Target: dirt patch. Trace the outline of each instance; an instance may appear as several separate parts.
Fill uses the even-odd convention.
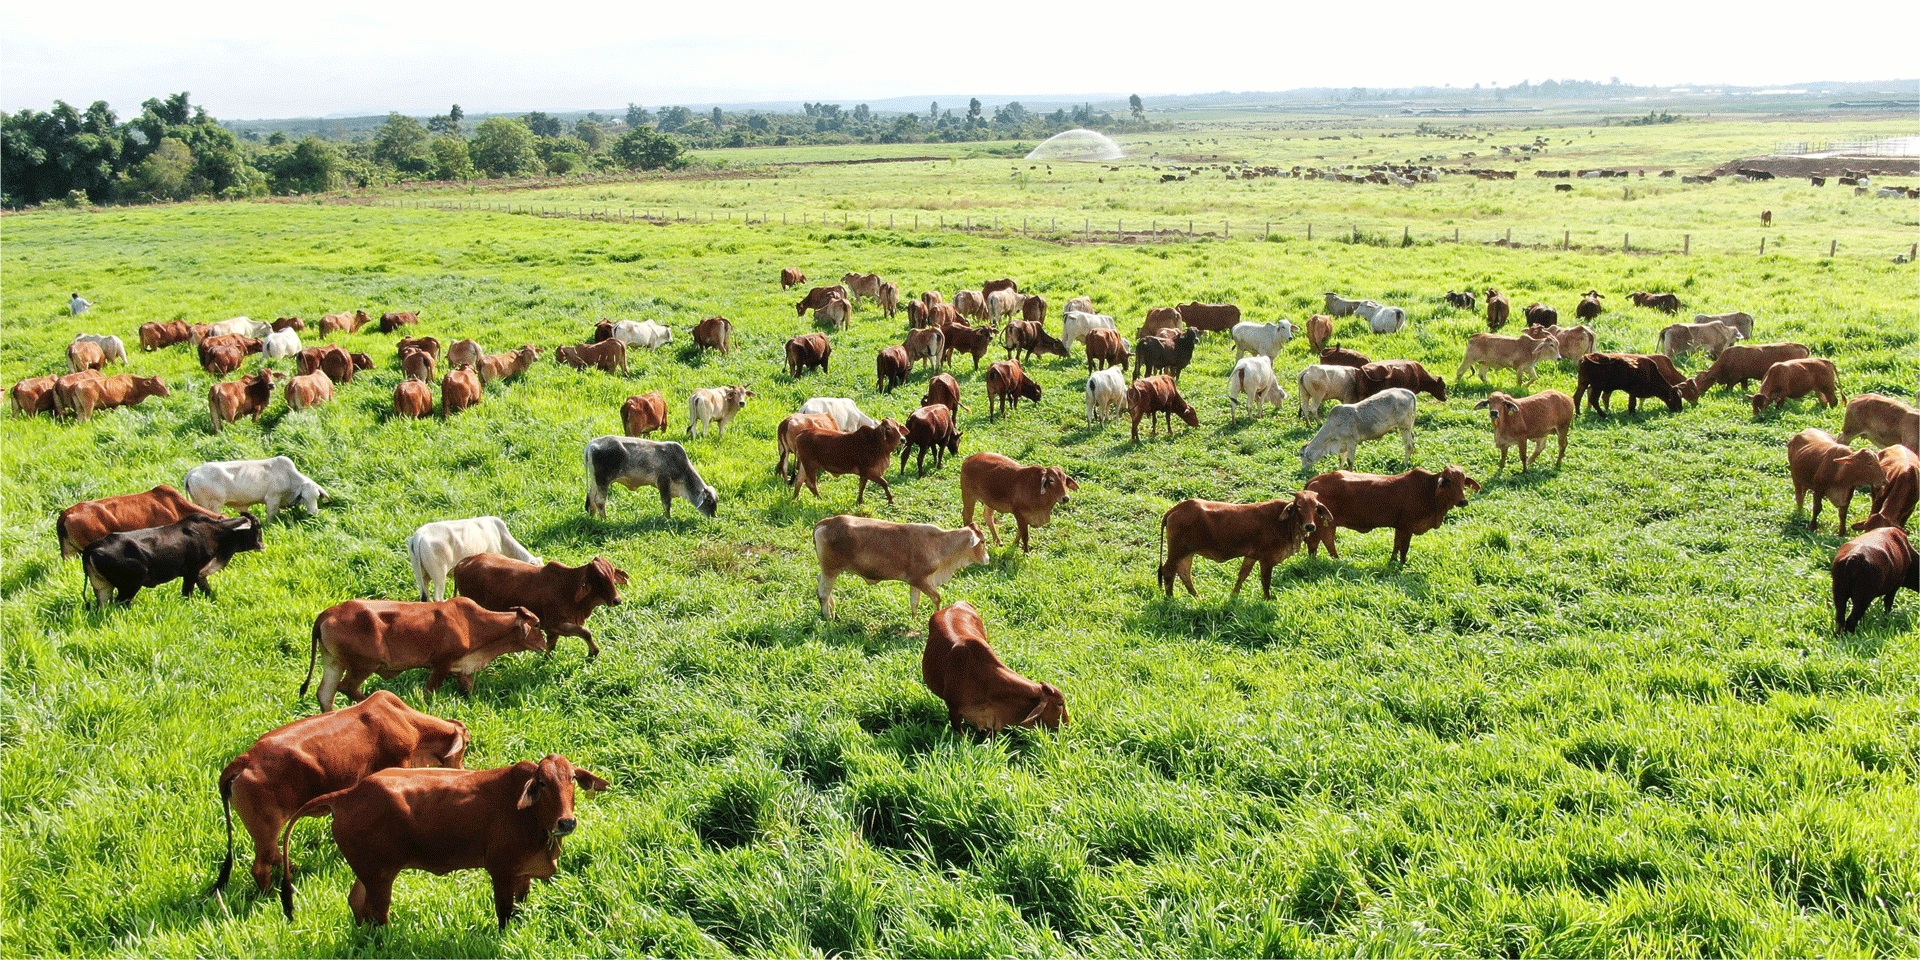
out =
[[[911,156],[907,157],[878,157],[840,160],[796,161],[781,162],[765,164],[771,167],[790,167],[824,165],[857,165],[883,163],[916,162],[925,162],[955,159],[950,157],[926,156]]]
[[[1877,176],[1920,176],[1920,158],[1878,157],[1841,157],[1819,158],[1787,157],[1756,157],[1730,161],[1713,170],[1712,174],[1718,176],[1731,176],[1741,169],[1761,170],[1781,177],[1806,178],[1815,176],[1837,177],[1849,171]]]

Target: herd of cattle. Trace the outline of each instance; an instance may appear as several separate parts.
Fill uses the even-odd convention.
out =
[[[629,575],[601,556],[572,567],[532,555],[498,517],[428,522],[406,541],[418,600],[348,599],[315,618],[303,698],[319,669],[318,714],[270,732],[228,766],[217,781],[228,819],[228,852],[215,889],[231,878],[233,811],[255,844],[254,879],[264,893],[278,865],[284,911],[293,914],[289,837],[299,819],[331,813],[335,841],[357,878],[348,899],[357,920],[384,924],[400,870],[487,869],[493,880],[497,921],[504,926],[536,877],[554,876],[563,838],[575,829],[574,789],[605,790],[609,783],[558,755],[483,772],[461,770],[470,738],[463,724],[414,711],[389,692],[363,693],[366,679],[426,668],[429,697],[452,676],[470,693],[478,673],[501,655],[553,650],[563,635],[600,649],[585,623],[598,607],[618,605]],[[1275,366],[1297,333],[1292,322],[1250,323],[1233,304],[1190,303],[1151,310],[1131,342],[1084,296],[1067,301],[1058,338],[1046,329],[1048,302],[1006,278],[973,290],[908,298],[874,274],[848,274],[839,285],[813,287],[796,307],[832,329],[845,329],[860,299],[909,316],[903,342],[876,356],[876,391],[889,395],[923,366],[930,374],[921,405],[902,422],[867,415],[853,398],[815,397],[778,425],[774,471],[798,494],[832,475],[857,477],[857,504],[871,482],[891,501],[889,466],[960,454],[961,382],[945,368],[965,354],[978,366],[995,342],[1007,352],[982,376],[990,418],[1043,396],[1021,361],[1085,351],[1088,424],[1127,409],[1133,427],[1200,423],[1180,381],[1206,333],[1227,333],[1236,352],[1226,391],[1234,418],[1244,398],[1255,416],[1286,401]],[[1405,308],[1326,293],[1326,310],[1304,323],[1311,362],[1296,377],[1302,419],[1320,426],[1300,453],[1303,474],[1330,455],[1349,468],[1312,477],[1294,497],[1247,504],[1185,499],[1160,518],[1157,584],[1170,597],[1178,581],[1194,596],[1193,558],[1239,563],[1236,596],[1257,564],[1269,600],[1274,568],[1303,547],[1338,558],[1335,530],[1394,529],[1393,559],[1405,563],[1412,537],[1436,528],[1481,485],[1460,467],[1413,468],[1418,394],[1446,403],[1447,382],[1412,359],[1375,359],[1330,343],[1336,317],[1360,317],[1375,334],[1405,329]],[[831,619],[840,575],[907,584],[912,616],[923,593],[933,606],[921,668],[926,686],[947,705],[950,723],[991,734],[1010,726],[1058,727],[1069,719],[1063,692],[1015,672],[997,657],[979,614],[967,602],[942,607],[941,587],[1000,542],[999,513],[1013,517],[1021,550],[1081,486],[1065,469],[978,451],[960,463],[961,524],[957,529],[839,514],[813,526],[821,616]],[[1581,401],[1604,416],[1615,391],[1681,411],[1712,387],[1759,382],[1754,411],[1814,393],[1829,407],[1840,402],[1835,366],[1796,343],[1751,344],[1755,321],[1745,313],[1703,315],[1660,331],[1655,354],[1600,353],[1591,326],[1560,327],[1556,309],[1532,303],[1519,336],[1500,334],[1513,311],[1507,296],[1492,288],[1483,295],[1488,332],[1471,336],[1454,379],[1511,369],[1520,392],[1543,361],[1576,361],[1577,392],[1493,393],[1484,401],[1503,471],[1512,448],[1527,471],[1554,438],[1558,469]],[[329,493],[288,458],[208,463],[187,472],[182,485],[75,504],[54,525],[63,557],[78,556],[97,605],[130,603],[138,591],[179,580],[187,597],[241,553],[263,549],[265,520],[293,507],[316,513]],[[1848,400],[1840,435],[1806,429],[1786,446],[1797,504],[1831,502],[1843,534],[1854,490],[1869,487],[1873,506],[1831,564],[1836,630],[1853,631],[1876,598],[1890,610],[1899,587],[1920,590],[1920,562],[1905,532],[1920,491],[1920,410],[1892,398],[1867,393]],[[262,324],[238,318],[211,325],[144,324],[139,335],[145,350],[189,343],[216,379],[237,372],[250,352],[297,362],[285,394],[293,410],[325,402],[374,360],[334,345],[303,347],[298,317]],[[604,517],[612,485],[656,488],[667,513],[676,497],[713,517],[719,501],[680,443],[647,438],[668,428],[667,400],[659,391],[626,399],[619,413],[626,434],[597,437],[585,444],[586,512]],[[12,389],[16,411],[87,419],[95,411],[169,393],[161,379],[100,372],[129,358],[119,337],[81,334],[68,348],[69,374],[23,380]],[[486,384],[523,374],[542,352],[532,345],[490,356],[472,339],[451,343],[441,387],[443,417],[477,401]],[[651,321],[602,321],[587,343],[559,347],[556,360],[578,367],[623,372],[628,347],[658,349],[674,332]],[[441,343],[429,335],[400,339],[396,414],[427,415]],[[213,429],[265,409],[277,372],[264,364],[254,373],[211,387]],[[687,434],[720,436],[755,392],[741,384],[692,391]],[[1400,433],[1409,470],[1394,476],[1352,472],[1359,444]],[[787,373],[796,379],[831,363],[831,336],[811,330],[786,342]],[[714,316],[693,330],[700,348],[732,351],[732,322]],[[326,316],[320,336],[373,323],[366,311]],[[1673,294],[1634,292],[1633,303],[1675,314],[1685,306]],[[1589,290],[1573,311],[1584,322],[1602,315],[1604,295]],[[1696,351],[1712,360],[1698,375],[1682,377],[1673,360]],[[415,313],[384,313],[378,329],[391,333],[419,323]],[[1479,311],[1480,295],[1449,290],[1444,301],[1454,310]],[[806,284],[804,273],[786,269],[782,288]],[[1878,452],[1850,446],[1861,435],[1882,446]],[[340,691],[356,704],[334,711]]]

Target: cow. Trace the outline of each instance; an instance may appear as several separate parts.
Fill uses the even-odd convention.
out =
[[[1335,318],[1350,316],[1354,314],[1359,306],[1366,301],[1345,298],[1332,292],[1324,293],[1327,314]]]
[[[182,598],[191,597],[196,587],[210,598],[214,596],[207,578],[226,567],[236,553],[262,550],[264,544],[260,521],[248,512],[232,518],[193,514],[166,525],[105,534],[80,550],[84,575],[93,591],[95,605],[103,608],[110,602],[128,606],[142,588],[158,587],[177,579],[183,581]]]
[[[1132,352],[1116,330],[1098,329],[1088,332],[1084,342],[1089,372],[1111,366],[1118,366],[1124,370],[1134,358]]]
[[[453,342],[449,347],[447,356],[449,367],[457,367],[463,365],[471,365],[477,368],[485,354],[483,347],[477,341],[470,339],[464,339]]]
[[[68,358],[69,372],[78,372],[84,370],[102,371],[107,362],[104,352],[98,344],[88,341],[76,340],[68,345],[66,353]]]
[[[943,366],[947,349],[946,335],[942,329],[930,327],[912,330],[908,334],[900,351],[907,358],[907,371],[924,360],[930,369],[937,370]],[[902,373],[900,380],[904,382],[908,373]]]
[[[882,349],[876,356],[876,390],[889,394],[900,385],[906,383],[912,370],[912,364],[906,347],[897,345]]]
[[[680,443],[608,435],[593,439],[585,446],[585,465],[589,480],[585,511],[591,516],[605,517],[610,484],[618,483],[634,490],[643,485],[655,486],[659,491],[664,514],[670,517],[671,501],[675,495],[687,500],[710,518],[717,512],[717,492],[703,481]]]
[[[900,302],[900,291],[897,284],[890,282],[883,282],[878,287],[876,299],[885,317],[892,318],[897,315]]]
[[[934,325],[928,305],[919,300],[909,300],[906,305],[908,321],[908,330],[919,329]]]
[[[646,349],[657,349],[672,341],[673,330],[652,320],[636,321],[627,320],[603,321],[599,325],[606,328],[606,336],[600,336],[600,327],[596,328],[596,343],[603,343],[607,340],[618,340],[630,347],[638,347]]]
[[[394,395],[394,411],[396,416],[418,419],[431,416],[434,407],[433,388],[430,383],[411,379],[404,379],[396,385]]]
[[[95,411],[137,405],[149,397],[168,397],[172,392],[160,378],[125,374],[103,377],[88,370],[58,378],[54,383],[53,391],[57,411],[81,421],[89,420]]]
[[[932,378],[929,382],[927,390],[920,401],[922,405],[939,403],[947,406],[957,414],[965,406],[961,400],[961,391],[957,380],[952,375],[943,373]]]
[[[1010,278],[1002,278],[984,282],[981,289],[981,294],[984,298],[995,292],[1004,290],[1019,293],[1019,288],[1017,282]]]
[[[1598,318],[1605,311],[1602,302],[1605,296],[1594,290],[1590,290],[1582,296],[1575,310],[1576,319],[1584,321]]]
[[[214,432],[220,433],[226,423],[233,422],[244,416],[251,416],[256,424],[270,403],[276,371],[264,368],[255,374],[244,377],[237,381],[211,384],[209,395],[209,409]]]
[[[392,692],[381,690],[344,709],[298,720],[270,731],[225,766],[217,782],[227,824],[227,854],[211,892],[224,891],[234,866],[232,821],[237,807],[243,829],[253,841],[255,858],[250,870],[261,893],[269,891],[274,867],[285,867],[277,843],[282,829],[293,814],[314,797],[349,787],[376,771],[391,768],[462,767],[471,736],[465,724],[414,711]]]
[[[1334,333],[1333,318],[1324,314],[1317,314],[1309,317],[1307,324],[1307,333],[1310,350],[1317,354],[1323,349]]]
[[[56,519],[56,536],[63,559],[78,556],[86,546],[106,535],[168,525],[194,515],[219,518],[220,514],[197,504],[171,485],[157,485],[149,491],[80,502],[63,510]]]
[[[1236,323],[1231,329],[1231,335],[1235,345],[1235,360],[1251,355],[1263,356],[1269,360],[1277,360],[1279,353],[1295,334],[1294,326],[1284,319],[1273,323],[1258,324],[1249,322]]]
[[[1044,297],[1037,295],[1025,295],[1021,305],[1021,318],[1027,322],[1040,324],[1044,328],[1046,318],[1048,310],[1048,302]]]
[[[1537,462],[1550,435],[1558,435],[1558,447],[1555,469],[1563,462],[1575,409],[1571,396],[1556,390],[1546,390],[1534,395],[1517,399],[1506,393],[1497,391],[1475,405],[1475,409],[1488,409],[1493,429],[1494,441],[1500,453],[1500,463],[1495,473],[1504,472],[1510,447],[1518,445],[1522,472],[1528,472],[1530,461]],[[1528,454],[1529,440],[1534,443],[1531,459]]]
[[[1390,388],[1351,404],[1341,403],[1329,413],[1314,437],[1300,452],[1303,473],[1311,471],[1317,462],[1329,456],[1337,456],[1348,469],[1352,469],[1359,444],[1397,432],[1402,435],[1405,455],[1410,465],[1415,453],[1415,415],[1417,411],[1417,399],[1411,391],[1403,388]]]
[[[818,429],[836,432],[845,432],[840,423],[831,413],[796,413],[785,417],[776,432],[778,455],[774,472],[790,483],[794,477],[787,472],[787,465],[793,454],[793,437],[805,429]]]
[[[792,480],[792,494],[796,499],[803,484],[818,499],[817,480],[822,475],[853,475],[859,478],[857,504],[864,504],[864,491],[869,483],[878,483],[889,504],[894,502],[885,473],[894,452],[905,440],[905,429],[897,422],[888,417],[876,424],[845,432],[803,428],[792,434],[790,441],[797,469]]]
[[[904,438],[899,450],[901,475],[903,476],[909,452],[917,451],[916,475],[924,478],[924,460],[929,449],[934,453],[936,471],[943,466],[945,455],[950,452],[957,455],[962,434],[955,428],[952,410],[941,403],[921,407],[910,415],[904,425]]]
[[[922,662],[922,678],[929,690],[946,704],[950,727],[958,733],[965,724],[990,737],[1009,727],[1041,727],[1054,731],[1070,720],[1063,693],[1050,683],[1037,683],[1006,667],[987,640],[983,622],[972,604],[963,601],[936,612],[930,620]]]
[[[940,328],[943,340],[942,364],[948,363],[955,354],[967,354],[973,357],[973,370],[977,371],[981,361],[990,350],[998,331],[995,327],[990,326],[975,328],[964,326],[951,325]]]
[[[1490,287],[1486,292],[1486,315],[1488,332],[1498,332],[1508,322],[1511,309],[1511,303],[1508,297],[1496,289]]]
[[[386,312],[382,314],[379,326],[380,332],[384,334],[391,334],[406,326],[419,324],[419,318],[417,312],[405,311],[399,312]]]
[[[1476,309],[1477,303],[1476,295],[1470,290],[1462,292],[1450,290],[1444,295],[1444,301],[1452,308],[1471,311]]]
[[[1093,330],[1118,330],[1113,317],[1075,310],[1070,307],[1064,314],[1062,341],[1070,346],[1084,341]]]
[[[1183,329],[1183,322],[1178,308],[1153,308],[1148,311],[1146,320],[1136,333],[1136,339],[1155,336],[1168,332],[1177,333]]]
[[[1325,545],[1330,556],[1337,559],[1336,526],[1364,533],[1387,526],[1396,530],[1392,558],[1405,565],[1412,537],[1438,528],[1452,508],[1468,504],[1468,490],[1479,491],[1482,485],[1467,475],[1461,467],[1451,465],[1437,473],[1418,468],[1393,476],[1337,471],[1315,477],[1306,486],[1332,514],[1333,522],[1323,524],[1307,542],[1310,555],[1316,555],[1320,546]]]
[[[54,375],[18,380],[10,389],[13,411],[16,415],[33,416],[40,413],[57,414],[55,388],[59,376]],[[99,376],[96,371],[83,371],[92,376]]]
[[[306,330],[307,326],[302,318],[295,316],[278,318],[271,323],[271,327],[275,332],[289,330],[298,332]]]
[[[1804,510],[1806,497],[1811,492],[1814,502],[1808,530],[1817,531],[1819,510],[1823,501],[1831,502],[1840,515],[1835,532],[1837,536],[1845,536],[1847,514],[1856,486],[1866,486],[1876,492],[1886,483],[1887,474],[1875,451],[1849,448],[1821,429],[1809,428],[1795,435],[1787,444],[1788,461],[1796,498],[1795,514]]]
[[[1167,373],[1177,380],[1179,376],[1191,362],[1193,353],[1201,333],[1198,329],[1190,328],[1170,337],[1149,336],[1138,339],[1135,348],[1135,377],[1163,373]]]
[[[562,345],[555,352],[556,362],[583,370],[592,365],[607,373],[618,372],[625,375],[628,371],[627,344],[615,337],[597,343],[582,345]]]
[[[687,430],[687,436],[702,436],[712,429],[716,437],[723,436],[728,425],[744,406],[747,400],[758,395],[744,385],[731,385],[724,387],[695,389],[689,396],[689,422]]]
[[[1012,514],[1016,521],[1019,543],[1023,553],[1030,550],[1029,529],[1047,526],[1057,505],[1069,502],[1071,492],[1079,490],[1079,484],[1060,467],[1024,466],[1000,454],[982,452],[969,457],[962,463],[961,480],[964,525],[972,526],[976,504],[984,509],[982,521],[996,546],[1001,543],[997,530],[996,511]]]
[[[249,318],[240,316],[206,325],[202,339],[220,336],[242,336],[252,339],[263,339],[273,331],[271,324],[253,321]]]
[[[700,321],[692,328],[691,337],[697,348],[719,351],[723,356],[731,354],[733,325],[727,318],[716,316],[706,318]]]
[[[1184,584],[1192,597],[1198,597],[1192,577],[1192,560],[1197,555],[1220,563],[1236,559],[1243,561],[1231,595],[1237,597],[1256,563],[1260,566],[1264,599],[1272,600],[1272,575],[1274,567],[1298,551],[1307,537],[1313,536],[1321,526],[1330,527],[1336,520],[1315,493],[1307,490],[1292,500],[1276,499],[1254,504],[1236,504],[1197,499],[1182,500],[1164,513],[1160,526],[1159,544],[1165,554],[1157,569],[1158,586],[1171,598],[1176,580]]]
[[[1089,314],[1095,314],[1096,310],[1090,297],[1081,296],[1068,299],[1062,311],[1079,312]]]
[[[782,291],[808,282],[805,273],[796,268],[787,267],[781,269],[780,282]]]
[[[1684,393],[1689,401],[1697,403],[1699,397],[1716,384],[1725,387],[1737,384],[1742,390],[1753,380],[1763,380],[1767,371],[1776,363],[1810,357],[1810,352],[1806,346],[1796,343],[1775,343],[1771,344],[1737,344],[1727,347],[1713,363],[1686,383]]]
[[[1910,450],[1920,451],[1920,410],[1901,401],[1874,393],[1858,394],[1847,402],[1842,431],[1839,436],[1839,443],[1850,444],[1854,438],[1864,435],[1881,447],[1903,445]]]
[[[1603,415],[1608,414],[1612,393],[1623,390],[1629,395],[1628,412],[1637,412],[1639,401],[1645,397],[1663,400],[1670,412],[1680,412],[1682,403],[1678,374],[1670,381],[1661,365],[1671,370],[1671,361],[1660,355],[1590,353],[1580,357],[1574,401],[1577,409],[1584,397],[1590,410]]]
[[[666,429],[669,417],[665,399],[661,391],[653,391],[647,394],[627,397],[620,410],[621,421],[626,435],[638,437]]]
[[[474,675],[500,656],[516,652],[543,652],[549,649],[539,619],[523,606],[500,612],[487,610],[472,598],[461,596],[447,600],[414,602],[356,599],[336,604],[319,613],[312,627],[309,668],[298,695],[303,698],[312,684],[316,665],[322,665],[316,700],[323,713],[332,711],[338,691],[357,702],[365,698],[360,686],[375,673],[386,680],[417,667],[431,670],[423,689],[430,699],[450,676],[458,679],[464,692],[472,694]]]
[[[864,274],[850,272],[841,277],[841,284],[849,291],[850,299],[864,298],[878,300],[879,288],[883,282],[878,275],[870,273]]]
[[[1064,357],[1069,355],[1066,345],[1062,341],[1051,336],[1040,321],[1013,320],[1008,323],[1004,332],[1004,343],[1009,357],[1016,357],[1031,362],[1035,355],[1050,355]]]
[[[400,364],[405,378],[431,382],[435,380],[435,357],[424,349],[408,348],[401,351]]]
[[[1771,406],[1776,406],[1809,394],[1816,394],[1824,406],[1831,407],[1838,403],[1840,395],[1837,383],[1837,370],[1832,361],[1821,358],[1808,358],[1778,362],[1768,368],[1757,393],[1750,397],[1754,415],[1758,416]]]
[[[1125,366],[1121,365],[1095,372],[1090,375],[1086,385],[1089,424],[1103,422],[1126,407],[1128,383],[1125,378]]]
[[[555,562],[533,564],[491,553],[480,553],[466,557],[452,567],[451,574],[459,594],[494,612],[508,612],[521,607],[536,615],[551,653],[561,636],[576,636],[587,643],[589,659],[599,656],[600,648],[585,623],[598,606],[619,606],[622,601],[618,588],[629,583],[629,575],[601,556],[574,568]]]
[[[1237,305],[1226,303],[1212,303],[1190,302],[1176,307],[1184,323],[1189,327],[1208,332],[1226,332],[1234,329],[1241,321],[1241,310]]]
[[[303,375],[317,371],[324,372],[330,380],[337,384],[351,382],[358,371],[364,369],[372,369],[373,363],[371,357],[365,354],[353,354],[336,345],[303,349],[298,358],[297,371]]]
[[[1003,319],[1022,316],[1025,298],[1020,294],[1011,290],[996,290],[986,296],[987,318],[996,324]]]
[[[1920,560],[1905,530],[1890,526],[1873,529],[1849,541],[1839,549],[1831,566],[1832,588],[1837,634],[1856,631],[1875,599],[1883,600],[1884,615],[1890,616],[1897,593],[1901,586],[1920,592]]]
[[[1360,400],[1359,368],[1341,365],[1315,364],[1304,368],[1298,378],[1301,416],[1309,422],[1318,422],[1321,418],[1321,412],[1327,399],[1340,404],[1353,404]]]
[[[403,360],[409,350],[423,351],[433,360],[434,364],[438,364],[440,357],[442,345],[438,338],[429,336],[405,337],[395,342],[396,355]]]
[[[1487,333],[1470,335],[1462,362],[1456,372],[1456,381],[1462,378],[1471,370],[1486,384],[1489,370],[1504,368],[1514,371],[1516,389],[1537,378],[1537,365],[1545,359],[1557,359],[1562,356],[1557,339],[1553,337],[1509,336]]]
[[[447,374],[441,382],[441,415],[444,420],[482,401],[484,388],[480,379],[472,367],[460,367]]]
[[[809,369],[830,370],[831,343],[825,334],[811,333],[790,338],[784,346],[789,375],[796,379]]]
[[[961,290],[956,292],[952,302],[955,312],[961,317],[972,319],[985,320],[989,318],[985,296],[970,290]]]
[[[556,754],[549,754],[537,764],[527,761],[508,767],[482,771],[384,769],[349,787],[314,798],[290,818],[280,841],[283,858],[297,820],[331,810],[334,840],[357,877],[348,901],[357,922],[378,926],[389,922],[394,879],[405,869],[422,869],[437,875],[463,869],[486,869],[492,879],[496,920],[503,931],[536,878],[549,879],[557,873],[563,839],[576,829],[574,789],[606,790],[609,782]],[[281,889],[283,911],[292,920],[294,892],[290,871],[283,871]]]
[[[864,413],[854,400],[846,398],[814,397],[810,399],[799,408],[797,412],[803,414],[826,414],[832,417],[838,429],[842,431],[851,431],[863,427],[876,425],[879,421]]]
[[[1406,311],[1402,308],[1384,305],[1368,300],[1361,303],[1354,313],[1367,321],[1372,332],[1376,334],[1389,334],[1398,332],[1404,328],[1407,321]]]
[[[1878,455],[1886,480],[1873,494],[1869,516],[1853,525],[1853,530],[1860,531],[1882,526],[1907,527],[1920,497],[1920,456],[1907,446],[1895,444],[1882,449]]]
[[[149,322],[141,324],[139,328],[139,338],[143,350],[151,351],[181,343],[189,342],[192,338],[189,325],[182,321],[171,321],[167,322]]]
[[[194,468],[185,475],[183,482],[187,496],[201,508],[217,512],[229,507],[247,508],[263,504],[266,509],[265,521],[270,522],[281,511],[297,505],[310,515],[318,514],[320,500],[330,499],[330,495],[321,485],[298,469],[293,460],[284,455],[266,459],[210,462]]]
[[[218,379],[238,370],[244,362],[247,353],[241,346],[211,345],[203,343],[197,350],[201,367],[206,373]]]
[[[97,381],[105,379],[99,370],[89,369],[51,377],[50,393],[55,417],[77,417],[77,404],[80,385],[87,381]],[[131,375],[116,375],[116,381],[124,381]]]
[[[1372,362],[1366,355],[1350,349],[1338,347],[1327,347],[1319,352],[1319,363],[1323,365],[1338,365],[1356,367],[1363,367]]]
[[[530,369],[540,356],[540,349],[532,345],[524,345],[516,350],[481,357],[477,367],[478,376],[483,385],[490,385],[495,381],[515,378]]]
[[[1583,324],[1572,327],[1549,326],[1545,327],[1529,326],[1522,331],[1522,336],[1537,339],[1551,339],[1557,343],[1557,357],[1562,360],[1575,360],[1596,350],[1597,336],[1592,328]]]
[[[1739,332],[1740,339],[1750,339],[1753,333],[1754,319],[1749,313],[1736,311],[1718,314],[1696,314],[1694,324],[1703,324],[1716,322],[1733,328]]]
[[[909,524],[845,515],[823,519],[814,526],[812,539],[820,569],[817,593],[822,618],[833,619],[833,587],[839,576],[850,571],[871,583],[895,581],[909,585],[910,616],[917,616],[918,598],[923,592],[937,608],[940,603],[940,588],[964,567],[988,562],[987,542],[978,527],[970,524],[952,531],[930,524]]]
[[[373,319],[363,310],[356,310],[352,314],[344,313],[325,314],[320,323],[320,334],[323,339],[340,332],[356,333]]]
[[[1359,369],[1360,399],[1364,399],[1387,389],[1400,388],[1419,393],[1425,393],[1443,403],[1448,395],[1444,379],[1432,374],[1416,361],[1406,360],[1390,360],[1369,363]]]
[[[1228,378],[1228,391],[1232,419],[1236,420],[1240,396],[1244,395],[1249,399],[1250,414],[1258,416],[1262,403],[1270,403],[1275,410],[1282,409],[1286,399],[1285,391],[1276,378],[1269,358],[1260,354],[1237,360]]]
[[[1770,227],[1772,222],[1772,212],[1769,210],[1763,210],[1760,217],[1763,227]]]
[[[1127,390],[1126,399],[1132,422],[1131,429],[1133,443],[1139,442],[1138,424],[1144,416],[1150,424],[1152,436],[1157,436],[1160,415],[1164,415],[1171,439],[1172,435],[1171,422],[1176,414],[1192,428],[1198,426],[1197,411],[1181,396],[1175,379],[1166,375],[1156,375],[1134,381]]]
[[[1675,360],[1687,352],[1703,351],[1711,358],[1715,359],[1727,348],[1743,337],[1736,327],[1716,321],[1701,323],[1674,323],[1663,328],[1657,336],[1658,352]]]
[[[269,360],[298,356],[302,350],[303,346],[297,332],[291,329],[274,331],[264,338],[262,351],[264,359]]]
[[[1630,299],[1635,305],[1660,310],[1669,314],[1676,313],[1684,307],[1684,303],[1673,293],[1653,293],[1645,291],[1636,291],[1630,295]]]
[[[986,389],[989,399],[990,417],[996,417],[998,413],[1010,407],[1016,409],[1021,399],[1027,399],[1039,404],[1042,398],[1042,388],[1027,376],[1018,360],[1005,360],[992,363],[986,377]]]

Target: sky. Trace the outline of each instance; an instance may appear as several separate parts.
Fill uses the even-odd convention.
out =
[[[220,119],[443,112],[456,101],[469,113],[794,100],[854,103],[896,96],[1129,93],[1151,95],[1309,87],[1511,84],[1524,80],[1620,78],[1627,83],[1775,85],[1814,81],[1878,80],[1920,73],[1904,3],[1863,0],[1823,11],[1675,0],[1608,0],[1602,3],[1544,4],[1534,0],[1478,0],[1470,4],[1393,0],[1216,0],[1132,5],[983,0],[954,4],[836,0],[807,3],[728,0],[724,3],[570,2],[542,17],[542,7],[337,0],[308,3],[95,0],[80,8],[34,0],[0,0],[0,110],[47,109],[56,98],[82,106],[102,98],[126,116],[145,99],[184,90]]]

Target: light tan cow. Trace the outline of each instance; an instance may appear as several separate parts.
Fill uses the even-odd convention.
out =
[[[1457,381],[1471,369],[1484,383],[1488,382],[1488,370],[1509,369],[1515,373],[1516,389],[1537,378],[1537,366],[1541,361],[1560,358],[1559,342],[1555,337],[1510,336],[1488,333],[1478,333],[1469,338],[1463,359],[1455,374]]]
[[[1304,368],[1298,378],[1299,392],[1302,418],[1310,422],[1319,422],[1325,401],[1331,400],[1339,404],[1358,403],[1360,391],[1359,368],[1315,363]]]
[[[940,587],[965,566],[987,563],[988,555],[985,538],[976,525],[949,530],[930,524],[909,524],[840,514],[820,521],[814,528],[813,539],[820,568],[818,594],[822,616],[831,620],[834,606],[832,592],[836,580],[842,573],[853,572],[869,582],[896,581],[909,585],[910,614],[916,616],[919,595],[925,593],[937,609],[940,604]]]
[[[1717,358],[1721,352],[1743,337],[1736,326],[1716,320],[1696,323],[1677,323],[1669,325],[1661,330],[1658,337],[1659,352],[1672,359],[1689,352],[1703,351],[1711,358]]]
[[[1883,448],[1902,444],[1911,450],[1920,451],[1920,410],[1901,401],[1873,393],[1856,395],[1847,402],[1843,429],[1837,440],[1843,444],[1850,444],[1855,437],[1864,435]]]

